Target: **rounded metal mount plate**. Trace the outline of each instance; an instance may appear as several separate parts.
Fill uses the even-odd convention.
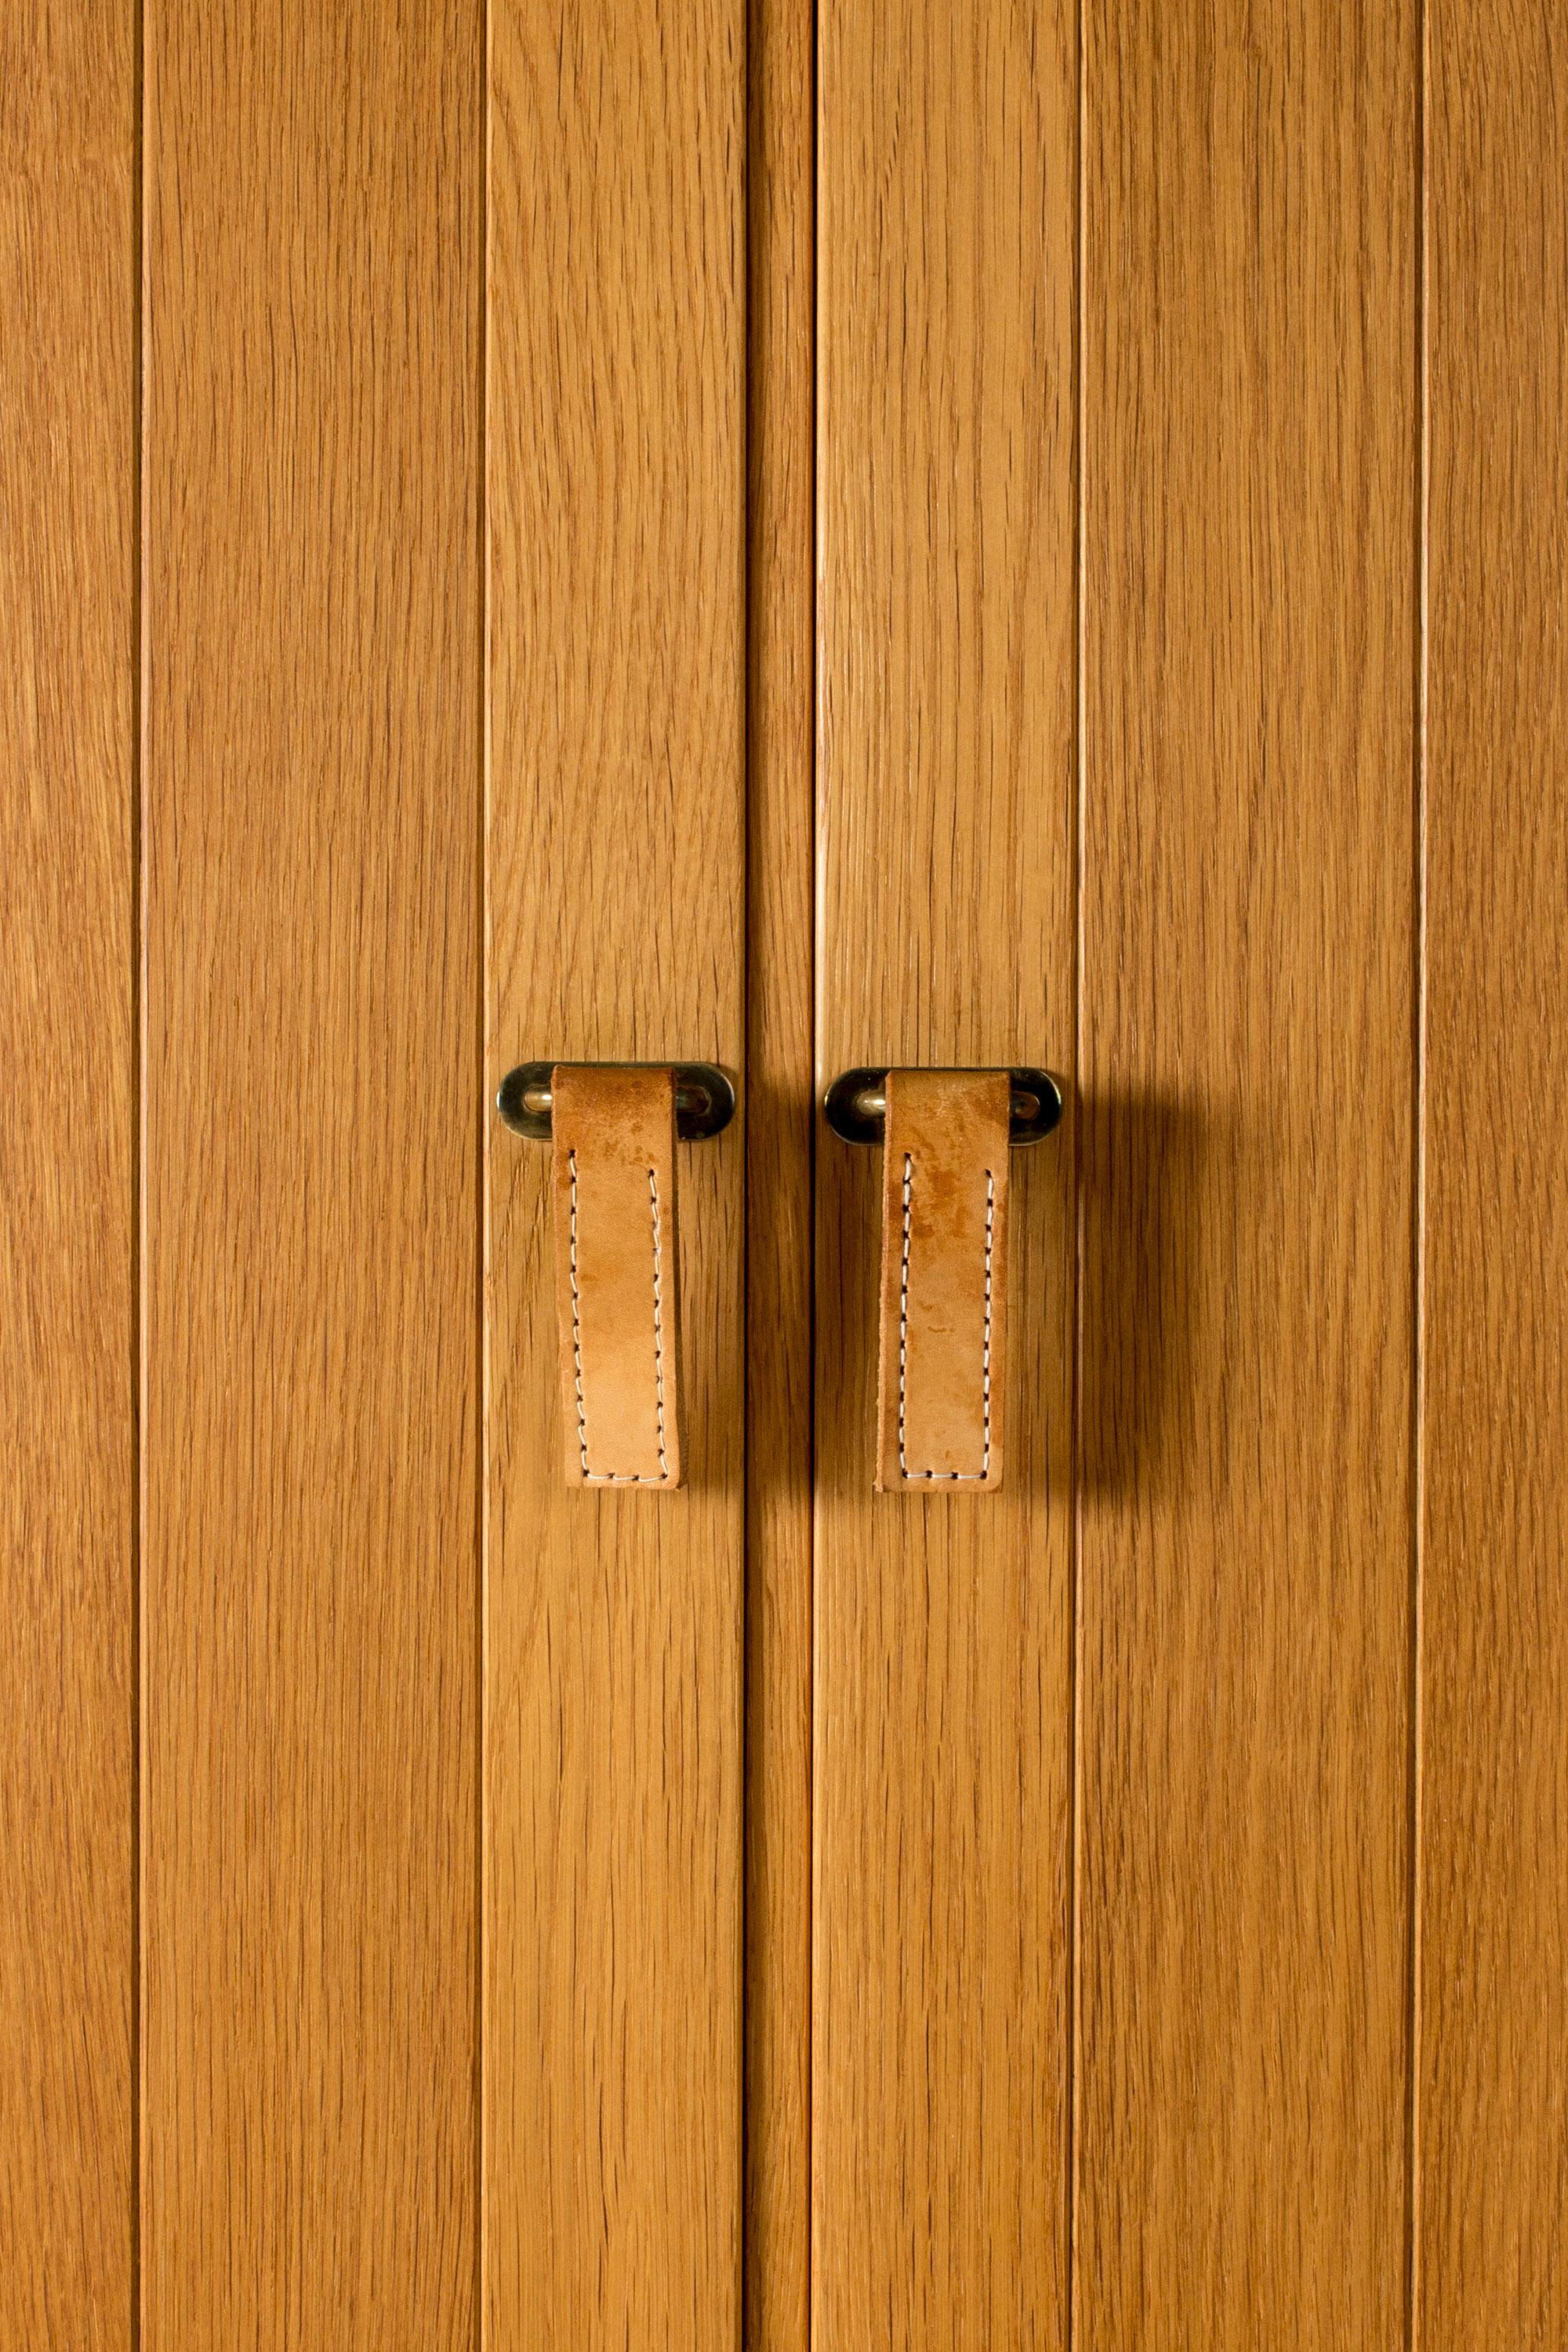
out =
[[[856,1144],[879,1144],[884,1138],[887,1068],[858,1067],[845,1071],[830,1084],[823,1102],[829,1129],[844,1141]],[[1010,1072],[1012,1096],[1009,1140],[1016,1147],[1036,1143],[1048,1135],[1059,1124],[1064,1102],[1060,1084],[1048,1071],[1031,1067],[1013,1067]]]
[[[735,1106],[734,1085],[718,1066],[703,1064],[676,1064],[676,1128],[679,1138],[689,1142],[720,1134],[731,1121]],[[539,1141],[551,1139],[551,1087],[555,1061],[547,1059],[518,1066],[508,1073],[497,1092],[496,1108],[502,1123],[518,1135]],[[667,1065],[594,1065],[611,1067],[670,1066]]]

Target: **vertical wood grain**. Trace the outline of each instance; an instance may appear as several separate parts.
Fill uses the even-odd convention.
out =
[[[1562,195],[1568,164],[1560,12],[1534,0],[1433,0],[1429,19],[1428,254],[1429,449],[1421,2008],[1417,2342],[1428,2352],[1496,2344],[1541,2352],[1568,2341],[1568,2267],[1562,2242],[1568,2170],[1568,1544],[1563,1497],[1568,1408],[1563,1332],[1568,1300],[1568,655],[1562,590],[1567,560],[1568,236]]]
[[[1405,2344],[1411,1611],[1415,869],[1417,16],[1414,5],[1215,10],[1198,0],[1148,0],[1089,12],[1085,88],[1084,614],[1080,2067],[1078,2119],[1076,2352],[1289,2344],[1297,2352]]]
[[[0,30],[0,277],[7,328],[0,342],[0,598],[7,646],[0,674],[0,857],[7,905],[0,945],[0,2346],[32,2352],[128,2352],[132,2330],[134,2085],[134,806],[137,252],[135,17],[131,6],[43,0],[5,13]]]
[[[256,8],[247,0],[146,0],[143,2338],[147,2352],[331,2345],[332,2352],[455,2352],[473,2340],[479,795],[480,13],[468,0],[356,11]]]
[[[1047,0],[951,9],[934,0],[826,0],[820,13],[818,131],[819,1082],[848,1064],[1052,1065],[1070,1078],[1073,1045],[1074,488],[1077,67],[1073,10]],[[1071,1124],[1060,1138],[1016,1161],[1007,1483],[996,1496],[873,1495],[879,1154],[818,1141],[813,2340],[820,2352],[1031,2347],[1061,2340],[1067,2289],[1071,1224]]]
[[[809,2336],[814,846],[814,137],[813,0],[751,0],[748,33],[748,388],[746,2005],[745,2352],[804,2352]]]
[[[488,543],[489,551],[488,1053],[490,1087],[519,1059],[710,1058],[741,1074],[744,1034],[745,54],[743,0],[686,0],[664,10],[600,9],[583,0],[493,0],[489,93]],[[718,2352],[739,2339],[741,2254],[744,1273],[744,1119],[715,1141],[679,1147],[687,1487],[671,1495],[564,1489],[544,1150],[489,1128],[485,1944],[485,2321],[493,2352],[669,2344]]]

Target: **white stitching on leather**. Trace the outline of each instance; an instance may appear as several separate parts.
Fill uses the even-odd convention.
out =
[[[653,1235],[654,1266],[654,1325],[658,1447],[661,1479],[668,1480],[669,1474],[666,1451],[661,1306],[661,1234],[659,1207],[655,1170],[651,1166],[648,1171]]]
[[[934,1481],[980,1483],[988,1476],[991,1439],[991,1356],[995,1188],[994,1171],[986,1169],[986,1215],[984,1261],[984,1305],[982,1357],[983,1390],[983,1452],[981,1470],[973,1473],[910,1468],[906,1457],[905,1431],[909,1283],[911,1214],[912,1154],[905,1152],[902,1184],[902,1241],[900,1272],[898,1443],[900,1475],[905,1478]]]
[[[570,1229],[569,1266],[573,1317],[573,1333],[577,1430],[582,1472],[585,1480],[590,1475],[587,1454],[577,1270],[577,1182],[575,1152],[573,1149],[568,1154],[570,1183]]]
[[[577,1430],[581,1466],[584,1480],[592,1483],[662,1485],[670,1479],[666,1446],[662,1349],[662,1277],[660,1218],[655,1170],[648,1170],[652,1214],[654,1268],[654,1328],[658,1445],[660,1470],[658,1475],[592,1472],[588,1460],[580,1327],[580,1300],[577,1273],[577,1180],[575,1150],[568,1150],[570,1192],[569,1243],[569,1272],[573,1318],[573,1340]]]

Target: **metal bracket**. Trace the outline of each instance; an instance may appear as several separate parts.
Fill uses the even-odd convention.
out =
[[[718,1135],[731,1123],[736,1103],[732,1083],[720,1067],[707,1064],[592,1064],[595,1067],[674,1067],[676,1086],[676,1131],[680,1139],[693,1141]],[[496,1108],[502,1123],[512,1132],[533,1140],[549,1140],[552,1133],[552,1078],[556,1061],[547,1059],[519,1066],[508,1073],[496,1094]]]
[[[832,1131],[847,1143],[864,1145],[882,1143],[887,1105],[887,1068],[857,1067],[844,1072],[830,1084],[824,1097],[824,1112]],[[1046,1138],[1059,1124],[1064,1102],[1060,1084],[1048,1071],[1031,1067],[1013,1067],[1009,1072],[1012,1087],[1008,1139],[1014,1147],[1031,1145]]]

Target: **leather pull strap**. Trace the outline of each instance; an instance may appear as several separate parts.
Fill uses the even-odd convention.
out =
[[[552,1180],[567,1484],[674,1489],[682,1483],[679,1374],[674,1070],[561,1066],[552,1071]]]
[[[994,1491],[1002,1483],[1010,1074],[892,1069],[888,1075],[884,1154],[879,1407],[878,1490]]]

